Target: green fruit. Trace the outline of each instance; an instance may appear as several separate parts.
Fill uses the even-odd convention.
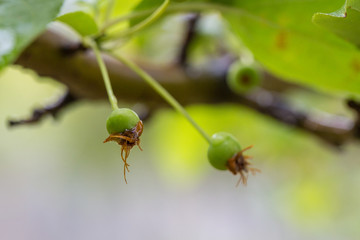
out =
[[[241,94],[242,94],[250,90],[259,85],[261,78],[259,73],[257,69],[250,65],[246,65],[239,62],[236,62],[231,65],[227,74],[227,83],[230,89],[235,92]]]
[[[109,134],[120,133],[124,132],[125,130],[129,130],[133,128],[137,125],[140,120],[138,116],[133,110],[126,108],[120,108],[113,111],[108,118],[106,122],[106,127]]]
[[[214,134],[211,138],[211,143],[208,149],[208,159],[213,167],[220,170],[226,170],[227,168],[226,164],[228,160],[241,150],[241,147],[236,138],[232,135],[228,133],[224,132],[219,132]]]

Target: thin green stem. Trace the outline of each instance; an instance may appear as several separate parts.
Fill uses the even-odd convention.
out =
[[[98,4],[94,3],[91,5],[93,6],[94,18],[96,22],[100,22],[100,12]]]
[[[91,40],[89,46],[90,44],[90,46],[94,52],[101,72],[106,89],[108,95],[109,101],[113,110],[114,110],[118,109],[117,100],[117,99],[113,92],[109,76],[107,69],[103,60],[99,49],[97,43]]]
[[[115,2],[114,0],[109,0],[107,5],[106,8],[104,20],[104,23],[107,23],[109,20],[111,16],[113,8],[114,8]]]
[[[196,12],[197,11],[234,11],[234,12],[242,14],[246,14],[247,13],[242,10],[237,8],[233,8],[227,7],[223,5],[208,3],[198,3],[190,2],[192,3],[187,3],[175,4],[167,7],[166,12],[190,11]],[[121,22],[141,17],[145,16],[151,13],[151,10],[140,10],[142,11],[138,11],[127,14],[111,20],[103,26],[102,31],[103,32],[115,25]]]
[[[200,127],[188,113],[176,99],[165,89],[153,78],[143,70],[134,63],[131,61],[119,55],[116,55],[112,53],[110,53],[111,55],[119,60],[124,64],[134,71],[137,74],[147,83],[165,100],[175,109],[187,119],[209,144],[211,143],[211,139],[209,135]]]
[[[121,16],[114,19],[110,20],[102,26],[101,31],[103,33],[110,28],[119,23],[133,19],[144,16],[151,13],[151,11],[149,10],[144,10],[142,11],[138,11],[134,12],[124,15]]]
[[[111,35],[108,36],[103,39],[106,39],[120,38],[122,37],[131,35],[137,32],[151,24],[163,14],[168,6],[170,2],[170,0],[165,0],[162,5],[158,8],[148,17],[144,20],[132,27],[128,29],[117,34]]]

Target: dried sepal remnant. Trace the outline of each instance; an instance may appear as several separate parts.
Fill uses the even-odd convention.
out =
[[[141,120],[140,120],[135,127],[129,130],[125,130],[124,132],[111,134],[110,135],[104,142],[105,143],[110,141],[114,141],[118,143],[121,147],[121,157],[124,162],[124,178],[126,183],[127,183],[126,178],[126,171],[130,172],[129,171],[129,164],[127,163],[127,159],[130,153],[130,150],[136,145],[138,146],[141,151],[142,149],[140,146],[140,137],[143,131],[143,124]]]
[[[250,146],[246,148],[237,153],[231,158],[228,160],[226,165],[229,171],[231,171],[235,176],[238,172],[240,174],[240,178],[237,184],[237,187],[241,182],[245,185],[247,184],[247,180],[249,172],[253,175],[255,175],[258,171],[258,173],[262,172],[259,169],[250,167],[248,166],[252,165],[248,160],[253,158],[251,156],[245,155],[242,153],[252,148],[254,146]]]

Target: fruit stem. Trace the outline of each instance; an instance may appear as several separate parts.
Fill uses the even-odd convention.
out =
[[[146,27],[152,23],[160,17],[165,11],[170,2],[170,0],[165,0],[151,15],[144,20],[132,27],[128,29],[117,34],[106,36],[108,37],[104,37],[105,40],[110,39],[112,39],[121,38],[125,36],[128,36],[137,32]]]
[[[107,5],[106,8],[104,20],[104,23],[107,23],[111,17],[112,12],[115,4],[115,0],[109,0]]]
[[[124,64],[134,71],[137,74],[148,84],[165,100],[175,109],[187,119],[190,123],[202,136],[209,144],[211,143],[211,139],[209,135],[200,127],[188,113],[176,99],[164,88],[153,78],[143,70],[134,63],[131,61],[119,55],[116,55],[112,53],[110,53],[112,56],[119,60]]]
[[[189,2],[187,3],[177,3],[167,7],[166,11],[171,12],[182,12],[186,11],[187,12],[191,11],[195,12],[200,11],[214,11],[214,9],[221,12],[227,12],[237,14],[246,15],[253,18],[258,18],[241,9],[223,5],[219,4],[215,4],[206,2]],[[123,15],[116,18],[112,19],[102,27],[101,32],[103,32],[121,22],[145,16],[151,13],[151,10],[137,10],[139,11],[134,11],[126,15]]]
[[[108,95],[109,101],[113,110],[114,110],[118,109],[117,100],[117,99],[113,92],[109,76],[106,66],[103,60],[98,46],[97,43],[91,40],[90,39],[89,44],[90,46],[94,52],[102,75],[106,90]]]

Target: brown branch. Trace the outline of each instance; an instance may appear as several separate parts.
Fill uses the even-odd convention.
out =
[[[72,94],[68,91],[64,94],[64,95],[59,98],[56,102],[43,108],[35,109],[33,112],[32,116],[28,118],[19,120],[9,120],[9,123],[8,121],[10,127],[19,126],[17,125],[33,124],[39,122],[44,116],[49,115],[50,115],[55,118],[57,117],[58,113],[66,107],[76,102],[76,98],[74,98]]]
[[[339,116],[335,116],[319,112],[315,115],[300,111],[293,108],[283,100],[281,96],[273,92],[262,90],[258,90],[250,95],[242,97],[240,97],[240,102],[245,105],[265,115],[269,116],[278,121],[305,131],[314,135],[332,146],[339,147],[356,136],[354,133],[356,126],[353,121],[347,118]]]
[[[183,41],[180,47],[179,48],[179,52],[177,62],[178,60],[178,64],[184,68],[186,68],[188,64],[189,53],[189,49],[192,42],[196,35],[196,27],[198,22],[200,18],[200,14],[198,13],[192,13],[187,16],[186,23],[186,29],[184,35]]]
[[[232,93],[228,88],[224,80],[229,66],[234,59],[231,57],[226,56],[211,61],[206,69],[198,69],[190,71],[195,74],[190,75],[184,72],[181,66],[154,66],[148,63],[145,64],[137,61],[142,68],[156,79],[177,99],[184,105],[196,103],[211,103],[234,102],[242,104],[251,108],[282,123],[304,130],[333,146],[339,146],[359,136],[354,134],[358,121],[354,122],[348,119],[335,116],[317,117],[295,110],[290,106],[277,94],[263,89],[246,96],[239,96]],[[47,31],[36,40],[19,58],[16,63],[37,72],[41,76],[49,76],[65,84],[75,97],[79,99],[106,99],[106,93],[98,66],[93,53],[81,47],[68,47],[72,46],[81,46],[77,42],[71,41],[66,37],[53,31]],[[162,99],[133,72],[111,57],[104,55],[104,59],[108,68],[115,94],[121,101],[143,103],[153,110],[162,106],[167,106]],[[294,85],[281,81],[266,72],[263,87],[282,91]]]
[[[24,67],[32,69],[40,76],[49,76],[66,85],[71,92],[79,99],[106,99],[106,92],[94,54],[90,51],[78,51],[72,54],[68,53],[64,54],[64,47],[69,48],[69,45],[78,45],[78,42],[72,42],[66,37],[58,33],[51,31],[47,31],[42,35],[30,46],[25,50],[15,63]],[[151,64],[138,62],[139,65],[156,79],[182,103],[187,104],[207,100],[211,100],[218,92],[219,78],[211,73],[204,71],[198,73],[193,77],[186,76],[183,70],[177,66],[152,66]],[[107,66],[115,93],[119,100],[134,102],[144,102],[148,104],[156,104],[163,103],[162,99],[134,73],[116,60],[104,54],[104,60]]]

